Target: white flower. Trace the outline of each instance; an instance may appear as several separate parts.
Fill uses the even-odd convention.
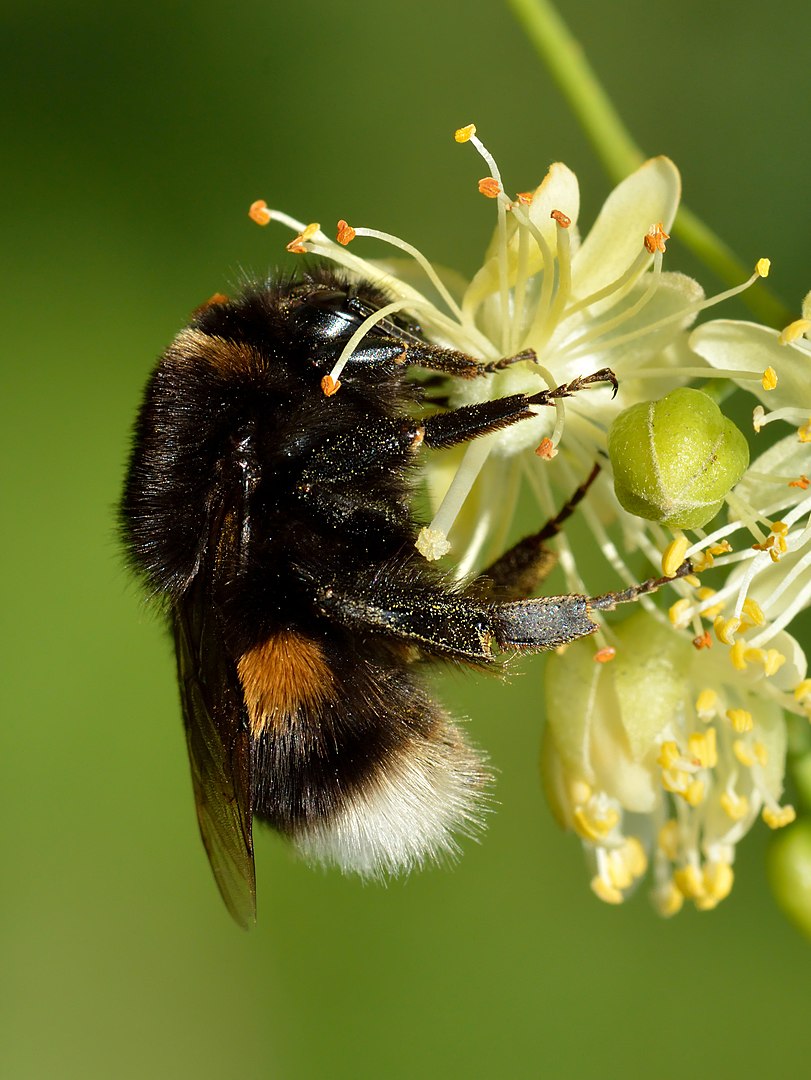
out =
[[[581,559],[562,535],[557,545],[568,590],[593,595],[582,578],[597,548],[626,586],[639,579],[626,560],[637,552],[671,576],[686,556],[716,587],[694,575],[672,583],[679,597],[666,614],[644,595],[638,613],[615,628],[609,625],[549,661],[546,688],[549,718],[543,756],[546,791],[560,821],[580,834],[593,865],[592,887],[603,900],[621,902],[653,861],[656,905],[670,915],[687,899],[707,910],[730,892],[736,846],[760,813],[772,828],[788,823],[794,810],[781,804],[786,744],[785,709],[811,717],[811,679],[806,679],[806,656],[785,628],[811,600],[811,499],[796,436],[761,456],[724,497],[729,519],[709,533],[700,527],[674,533],[624,511],[614,495],[607,455],[607,431],[620,410],[664,395],[694,377],[722,374],[781,407],[811,409],[811,381],[803,374],[811,317],[785,332],[792,358],[771,332],[734,323],[713,323],[687,334],[698,313],[769,273],[763,259],[748,282],[708,301],[692,278],[662,271],[664,247],[680,196],[679,172],[666,157],[650,160],[614,190],[582,244],[578,233],[579,189],[569,168],[555,163],[535,192],[507,196],[497,165],[470,126],[456,133],[457,142],[472,142],[489,167],[478,189],[496,205],[497,226],[481,267],[469,283],[433,265],[411,245],[388,234],[339,222],[338,241],[258,202],[250,212],[263,225],[274,218],[298,232],[288,250],[317,254],[381,288],[392,301],[363,322],[325,381],[324,392],[335,393],[343,364],[376,322],[399,312],[415,318],[427,340],[487,361],[533,353],[483,379],[453,381],[449,389],[452,406],[559,387],[610,368],[620,383],[615,398],[608,382],[565,394],[528,420],[435,458],[427,480],[437,513],[417,544],[425,556],[436,559],[454,545],[459,576],[468,574],[501,549],[524,478],[539,503],[541,523],[552,517],[599,460],[605,467],[578,509],[591,531],[591,543]],[[412,260],[368,261],[347,244],[363,235],[390,243]],[[785,373],[775,380],[774,350],[782,350]],[[752,334],[761,344],[750,354]]]
[[[401,311],[415,317],[428,340],[491,361],[533,349],[536,359],[521,361],[487,378],[456,382],[450,391],[455,405],[521,392],[536,393],[610,367],[620,382],[616,399],[609,384],[594,385],[539,411],[537,420],[524,422],[469,444],[460,463],[434,469],[431,488],[442,503],[421,544],[422,553],[435,558],[450,548],[446,538],[467,499],[464,513],[453,538],[460,575],[483,561],[483,549],[498,533],[493,517],[508,526],[521,472],[507,459],[524,450],[523,468],[546,517],[550,517],[605,452],[606,431],[616,413],[634,401],[666,392],[691,377],[685,331],[705,304],[701,288],[690,277],[662,271],[663,248],[681,196],[678,170],[666,157],[651,159],[612,192],[582,244],[578,233],[579,189],[575,175],[563,164],[554,164],[536,191],[508,197],[497,166],[470,126],[456,133],[457,142],[471,142],[488,164],[489,173],[478,189],[493,200],[499,221],[481,267],[468,284],[458,285],[458,277],[439,270],[409,244],[387,234],[339,223],[338,244],[329,239],[316,224],[306,226],[260,203],[251,208],[257,221],[278,220],[299,232],[289,249],[315,253],[382,287],[393,299],[378,317]],[[414,260],[410,267],[362,260],[346,245],[357,236],[377,237],[408,253]],[[334,381],[357,341],[351,342],[330,375]],[[610,494],[603,509],[612,513],[615,503]],[[603,480],[594,489],[610,491]]]
[[[545,687],[548,719],[542,755],[542,768],[547,796],[560,822],[580,835],[590,863],[594,893],[608,903],[622,903],[653,863],[653,900],[662,915],[675,915],[687,898],[703,911],[715,906],[732,890],[735,847],[760,814],[771,827],[777,828],[794,819],[794,809],[780,804],[785,766],[786,728],[778,696],[805,674],[803,653],[794,654],[803,668],[780,665],[767,686],[761,672],[740,673],[717,651],[691,649],[688,638],[640,610],[614,629],[618,648],[612,662],[600,663],[591,640],[576,641],[563,655],[550,657]],[[790,652],[786,634],[777,643]]]
[[[690,347],[714,368],[754,394],[763,403],[755,408],[753,419],[755,430],[759,432],[766,424],[780,419],[797,427],[799,440],[811,443],[811,292],[803,300],[802,317],[779,332],[755,323],[730,320],[716,320],[698,327],[690,337]],[[760,386],[756,379],[760,372],[762,376]]]

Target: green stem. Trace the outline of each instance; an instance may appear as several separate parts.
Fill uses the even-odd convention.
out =
[[[602,86],[581,47],[549,0],[506,0],[560,89],[611,179],[617,183],[640,166],[645,158]],[[750,276],[751,271],[709,227],[685,206],[677,214],[675,226],[680,240],[710,269],[731,287]],[[781,329],[795,317],[785,304],[760,283],[757,288],[747,290],[742,298],[752,312],[768,325]]]

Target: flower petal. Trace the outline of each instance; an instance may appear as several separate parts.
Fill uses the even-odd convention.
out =
[[[560,210],[571,220],[572,226],[576,224],[580,208],[579,186],[576,175],[564,163],[556,162],[550,166],[545,177],[532,194],[532,200],[528,208],[530,220],[539,230],[555,254],[557,224],[551,218],[552,211]],[[516,220],[510,215],[508,223],[511,234],[509,242],[512,254],[517,257],[518,242]],[[537,247],[533,241],[530,252],[530,273],[542,269],[542,262]],[[498,249],[498,231],[496,228],[485,255],[485,261],[495,256]]]
[[[648,161],[616,187],[604,204],[592,229],[580,248],[574,260],[573,277],[576,296],[583,297],[599,290],[622,275],[642,249],[643,240],[651,225],[661,222],[668,231],[675,217],[681,193],[681,178],[676,166],[667,157],[658,157]]]
[[[690,347],[717,369],[752,371],[754,376],[760,375],[768,367],[773,367],[778,377],[776,389],[765,391],[757,378],[745,382],[745,388],[771,409],[786,407],[805,408],[811,413],[811,355],[803,348],[790,344],[780,345],[777,332],[755,323],[730,320],[715,320],[697,327],[689,339]]]

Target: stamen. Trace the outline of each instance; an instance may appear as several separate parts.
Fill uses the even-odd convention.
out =
[[[253,202],[249,209],[249,217],[256,223],[262,226],[268,225],[272,219],[272,215],[265,201],[260,199]]]
[[[486,197],[496,199],[501,193],[501,186],[492,176],[479,180],[478,185],[479,192]]]
[[[619,811],[613,807],[599,807],[593,799],[591,806],[576,806],[573,811],[573,817],[575,829],[582,838],[596,842],[604,840],[618,824],[620,819]]]
[[[344,243],[340,238],[342,224],[352,231],[352,236],[368,237],[376,239],[395,247],[409,255],[419,264],[456,318],[462,320],[462,311],[442,281],[431,263],[422,252],[414,246],[394,235],[375,229],[360,227],[353,229],[344,222],[339,220],[339,242]]]
[[[336,238],[337,242],[343,246],[346,246],[356,238],[356,230],[347,223],[346,219],[340,219],[337,224],[337,233]]]
[[[551,460],[556,456],[558,452],[552,440],[545,436],[533,453],[537,456],[544,460]]]
[[[476,132],[476,128],[475,124],[470,124],[456,130],[454,134],[454,138],[457,143],[463,143],[468,141]]]
[[[762,406],[756,406],[753,412],[753,428],[759,432],[762,427],[777,420],[783,420],[794,425],[800,424],[807,420],[808,415],[807,410],[795,407],[786,407],[774,410],[766,413]],[[757,378],[754,374],[750,372],[750,378]],[[807,439],[801,439],[801,441],[810,441]]]
[[[739,795],[732,789],[729,789],[720,796],[719,801],[723,809],[729,818],[733,821],[738,822],[744,819],[749,814],[749,801],[745,796]]]
[[[569,342],[560,351],[560,356],[569,361],[576,359],[587,354],[593,341],[606,335],[634,317],[648,304],[655,294],[659,286],[662,263],[662,256],[660,252],[655,253],[651,271],[645,275],[650,279],[643,293],[634,303],[612,318],[602,321]],[[627,334],[608,338],[607,345],[613,348],[617,345],[644,335],[672,320],[666,318],[647,326],[641,327]],[[678,315],[680,319],[689,309],[685,308]],[[644,374],[644,371],[634,371],[634,377]],[[661,379],[661,368],[657,376]]]
[[[306,245],[311,240],[320,232],[320,223],[311,223],[303,228],[294,239],[286,245],[286,250],[291,253],[304,254],[309,250]]]
[[[645,249],[649,254],[653,254],[657,252],[664,254],[666,250],[666,241],[670,240],[670,235],[665,232],[662,222],[651,226],[643,241]]]
[[[811,328],[811,320],[805,319],[798,319],[791,323],[779,333],[778,340],[781,345],[785,345],[793,343],[807,333]]]
[[[569,306],[562,314],[561,321],[568,319],[574,314],[599,302],[619,291],[626,285],[633,284],[649,266],[650,262],[648,254],[643,248],[635,259],[622,275],[604,287]]]
[[[506,224],[506,208],[504,199],[497,200],[498,221],[498,255],[502,336],[501,347],[508,352],[509,334],[509,293]],[[469,141],[488,165],[491,179],[498,189],[492,197],[497,197],[503,190],[501,175],[495,160],[475,133],[475,125],[468,125],[468,129],[458,129],[457,134],[462,133],[467,136],[456,141]]]
[[[613,660],[616,656],[616,648],[612,646],[606,646],[596,651],[593,657],[594,662],[604,664]]]
[[[668,546],[662,556],[662,571],[665,576],[673,576],[684,561],[687,550],[689,546],[687,538],[683,534],[679,534]]]
[[[428,527],[421,530],[417,543],[418,550],[430,561],[439,557],[435,552],[446,544],[448,533],[468,495],[493,446],[492,438],[485,437],[473,441],[468,444],[462,461],[444,497],[434,518]],[[445,554],[450,548],[449,544],[441,554]]]
[[[656,889],[653,895],[653,900],[658,914],[663,917],[669,918],[679,913],[683,906],[685,896],[671,879]]]
[[[373,327],[394,313],[410,306],[409,302],[401,300],[389,304],[374,312],[364,320],[345,345],[332,369],[327,377],[327,386],[331,388],[328,395],[336,393],[339,383],[339,376],[345,366],[360,343]],[[323,385],[326,380],[322,380],[322,389]]]
[[[624,898],[622,892],[607,881],[601,875],[596,875],[591,881],[590,886],[595,895],[604,902],[616,905],[622,904]]]
[[[516,209],[513,216],[522,230],[528,230],[540,253],[542,274],[541,286],[534,310],[527,321],[528,330],[524,336],[524,340],[532,339],[539,351],[544,349],[556,325],[549,318],[554,280],[554,258],[550,247],[541,231],[525,211]],[[516,305],[516,314],[522,309]]]
[[[785,827],[796,819],[796,812],[793,806],[787,805],[782,807],[778,806],[767,806],[763,808],[761,817],[770,828],[774,830]]]
[[[562,313],[571,295],[572,270],[571,261],[571,243],[569,231],[571,219],[561,211],[553,210],[549,216],[556,222],[556,236],[558,281],[548,318],[548,324],[550,329],[559,325]],[[558,354],[562,356],[565,350]]]
[[[737,286],[707,299],[689,304],[649,325],[640,327],[623,335],[610,339],[610,346],[614,348],[656,331],[672,323],[682,321],[687,318],[743,292],[761,277],[766,276],[756,269],[749,279]],[[679,368],[680,374],[690,375],[695,374],[699,377],[711,377],[732,375],[717,369],[707,368],[685,369]],[[644,369],[634,371],[634,377],[647,376],[661,378],[661,369]],[[569,355],[572,359],[582,355],[581,339],[577,339]],[[735,373],[735,377],[752,379],[759,378],[750,371]],[[636,313],[639,301],[625,312],[625,319]],[[654,272],[657,272],[657,259],[661,267],[661,256],[658,251],[654,257]],[[612,326],[609,322],[599,329],[600,336]],[[646,295],[642,298],[646,302],[650,298]],[[584,335],[584,344],[587,336]]]
[[[709,722],[717,715],[718,699],[718,694],[713,688],[706,688],[700,692],[695,704],[696,714],[705,722]]]
[[[734,635],[740,630],[741,622],[739,618],[733,617],[725,619],[723,616],[718,616],[714,621],[714,628],[716,636],[721,643],[727,645],[733,645],[735,639]]]
[[[752,730],[754,726],[752,714],[747,710],[740,708],[726,710],[726,716],[736,733],[741,734]]]
[[[776,388],[778,381],[777,373],[773,367],[769,366],[764,370],[762,377],[762,387],[764,391],[770,391]]]

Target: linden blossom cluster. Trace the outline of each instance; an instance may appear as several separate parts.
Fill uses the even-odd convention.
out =
[[[626,559],[640,554],[670,575],[688,557],[697,572],[671,585],[679,596],[666,613],[646,596],[633,616],[549,658],[546,683],[547,724],[541,760],[546,792],[557,819],[580,835],[592,868],[592,889],[605,902],[622,902],[652,863],[655,901],[662,914],[674,914],[687,898],[706,911],[728,895],[736,846],[760,814],[774,829],[794,818],[793,808],[781,805],[786,749],[784,710],[811,716],[811,685],[803,651],[785,628],[811,600],[811,495],[807,495],[811,433],[811,382],[803,371],[808,359],[811,304],[807,299],[802,318],[779,336],[757,325],[715,321],[690,331],[698,314],[769,273],[766,259],[742,286],[708,300],[695,280],[663,270],[664,249],[680,198],[680,174],[666,157],[650,160],[612,191],[585,240],[578,235],[579,193],[576,177],[564,164],[554,164],[536,190],[508,197],[496,163],[470,126],[456,131],[456,142],[473,144],[489,168],[478,189],[495,203],[498,223],[481,267],[470,282],[432,264],[412,246],[388,234],[339,222],[337,242],[259,201],[250,214],[260,225],[276,219],[298,233],[287,249],[316,254],[381,287],[392,301],[361,324],[321,386],[327,395],[338,391],[342,366],[374,323],[400,311],[417,320],[426,339],[489,361],[530,351],[529,357],[485,379],[455,381],[449,391],[454,405],[553,388],[610,367],[620,382],[615,399],[608,385],[593,385],[539,412],[537,418],[477,440],[460,452],[437,455],[427,480],[437,513],[417,544],[426,559],[453,552],[460,577],[481,568],[504,542],[522,482],[535,494],[541,520],[550,519],[599,461],[604,467],[578,508],[593,537],[585,552],[561,535],[557,548],[568,591],[593,594],[611,586],[595,581],[595,548],[626,586],[638,580]],[[755,411],[755,429],[785,419],[800,428],[749,464],[747,443],[707,396],[684,385],[711,375],[730,379],[762,402]],[[362,236],[383,240],[411,258],[385,262],[362,259],[346,246]],[[705,529],[723,506],[718,526]]]

